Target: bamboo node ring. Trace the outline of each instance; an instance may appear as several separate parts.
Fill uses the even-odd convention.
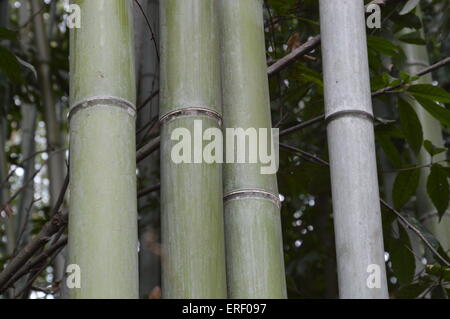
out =
[[[240,189],[242,190],[237,190],[228,192],[224,194],[224,201],[226,202],[232,200],[236,200],[246,198],[260,198],[264,199],[269,200],[275,204],[278,208],[281,208],[281,202],[279,196],[267,191],[259,189]]]
[[[374,120],[374,116],[370,113],[366,111],[360,110],[341,110],[343,111],[338,111],[331,114],[326,117],[325,121],[326,125],[335,120],[343,117],[352,116],[368,120],[372,122],[373,124]]]
[[[71,118],[79,111],[92,107],[98,106],[107,107],[117,107],[126,110],[128,114],[135,118],[136,114],[136,108],[133,103],[125,99],[117,97],[111,96],[97,96],[95,97],[91,97],[72,104],[68,113],[68,121],[70,122]]]
[[[222,122],[223,120],[222,115],[218,112],[208,108],[202,107],[185,107],[187,108],[178,109],[170,112],[160,117],[159,123],[164,124],[171,121],[181,117],[186,117],[203,116],[211,118],[217,121],[218,125],[222,127]]]

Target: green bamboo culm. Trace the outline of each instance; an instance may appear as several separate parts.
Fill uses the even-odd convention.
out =
[[[70,36],[70,91],[71,109],[69,118],[70,122],[70,192],[69,241],[69,264],[77,264],[81,273],[81,284],[79,288],[70,288],[70,298],[138,298],[137,225],[135,119],[135,85],[134,40],[132,10],[132,1],[124,0],[77,0],[72,2],[81,8],[81,27],[72,29]]]
[[[450,216],[447,212],[440,220],[435,208],[428,195],[427,190],[427,179],[430,173],[430,167],[425,167],[421,169],[421,175],[419,185],[416,193],[417,199],[417,208],[420,218],[425,226],[434,234],[446,252],[450,249]],[[441,123],[427,112],[417,101],[413,100],[411,104],[416,112],[422,126],[423,135],[423,139],[431,141],[436,147],[445,147]],[[430,65],[430,61],[426,45],[419,45],[400,42],[399,43],[405,54],[406,58],[406,63],[405,70],[411,74],[415,74],[421,71],[425,67]],[[429,165],[432,161],[431,157],[423,146],[418,156],[418,161],[417,165]],[[420,77],[414,84],[432,84],[432,76],[430,73]],[[446,157],[446,152],[433,156],[433,162],[441,162],[441,165]],[[422,13],[419,5],[416,9],[417,16],[422,20]],[[406,34],[414,30],[405,28],[401,34]],[[423,30],[419,30],[423,38],[425,38]]]
[[[224,207],[228,293],[230,298],[286,298],[286,289],[279,204],[276,174],[261,174],[262,163],[258,161],[254,163],[230,163],[224,165],[224,190],[225,196]],[[271,144],[271,117],[264,34],[262,0],[219,0],[221,34],[224,129],[241,128],[245,130],[267,130],[267,143],[269,148]],[[252,145],[248,144],[244,147],[248,155],[251,151]]]
[[[161,131],[161,197],[162,243],[163,248],[162,263],[162,293],[164,298],[226,298],[225,251],[223,221],[222,168],[220,163],[208,164],[198,159],[190,163],[178,163],[172,159],[172,150],[177,142],[172,140],[173,131],[178,128],[184,129],[193,137],[195,122],[202,125],[203,130],[220,127],[221,107],[220,62],[216,1],[206,0],[165,0],[160,3],[161,35],[161,92],[160,109]]]

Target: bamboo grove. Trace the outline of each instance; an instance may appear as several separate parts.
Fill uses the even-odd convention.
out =
[[[1,210],[0,293],[3,298],[140,299],[226,299],[347,298],[351,299],[422,298],[450,298],[450,199],[448,159],[450,106],[450,5],[447,1],[339,0],[51,0],[0,0],[0,204]]]

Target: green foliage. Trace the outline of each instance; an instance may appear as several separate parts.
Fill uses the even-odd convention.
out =
[[[372,36],[368,35],[367,40],[369,50],[373,50],[377,52],[378,53],[383,54],[389,56],[396,56],[400,53],[400,48],[389,41],[380,37],[376,36]]]
[[[420,169],[406,169],[399,172],[396,177],[393,188],[393,193],[392,195],[395,209],[400,210],[409,199],[415,194],[420,178]]]
[[[420,151],[423,141],[423,133],[421,124],[419,119],[415,111],[412,106],[403,99],[399,99],[398,110],[399,108],[399,116],[402,129],[404,135],[406,140],[414,152],[417,153]]]
[[[413,85],[408,88],[408,92],[410,93],[417,98],[418,97],[445,103],[450,103],[450,93],[449,93],[445,90],[437,86],[436,86],[429,84],[415,84],[417,85]]]
[[[419,5],[420,1],[421,0],[408,0],[402,9],[400,10],[399,15],[404,15],[409,13],[412,11]]]
[[[0,46],[0,71],[4,73],[14,84],[18,84],[22,81],[20,65],[16,57],[11,51],[6,48],[2,46]]]
[[[411,44],[421,45],[425,45],[426,43],[427,42],[423,39],[418,31],[414,31],[403,35],[398,38],[400,41]]]
[[[433,164],[431,168],[431,172],[428,178],[427,183],[427,191],[433,203],[437,210],[441,219],[449,205],[450,195],[448,179],[448,175],[446,171],[442,165],[438,164]]]
[[[429,154],[433,157],[434,156],[442,153],[446,151],[446,149],[444,148],[439,148],[432,144],[432,142],[428,140],[425,140],[424,143],[424,147]]]
[[[15,40],[17,36],[17,33],[13,31],[3,27],[0,27],[0,40]]]
[[[396,277],[399,281],[402,286],[410,284],[413,280],[415,271],[415,257],[413,253],[413,249],[411,245],[410,239],[407,232],[402,225],[398,224],[398,237],[392,237],[388,245],[390,254],[390,258],[392,262],[393,271]]]
[[[441,122],[441,124],[447,127],[450,127],[450,110],[447,109],[434,102],[433,100],[419,96],[416,95],[415,97],[422,107],[435,118]]]

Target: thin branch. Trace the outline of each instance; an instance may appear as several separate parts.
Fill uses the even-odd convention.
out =
[[[139,192],[137,197],[140,198],[149,194],[160,190],[160,184],[159,184],[152,186]]]
[[[136,159],[138,163],[148,156],[158,149],[159,149],[160,145],[160,138],[158,135],[158,137],[148,143],[139,149],[136,154]]]
[[[313,154],[302,150],[300,149],[286,144],[280,143],[279,146],[284,149],[291,152],[296,153],[309,160],[313,160],[313,161],[328,167],[329,165],[329,163],[316,155]]]
[[[413,78],[415,76],[422,76],[431,72],[450,63],[450,57],[447,57],[426,68],[417,73],[413,74]],[[403,81],[402,80],[399,84],[383,88],[372,93],[372,97],[374,97],[388,93],[399,88],[401,88],[407,83]]]
[[[400,220],[404,225],[406,227],[415,233],[425,244],[430,250],[442,263],[448,267],[450,267],[450,263],[443,257],[439,254],[439,253],[432,245],[421,232],[419,229],[418,229],[407,220],[401,213],[396,210],[391,206],[384,200],[380,198],[380,201],[383,206],[395,214]]]
[[[323,121],[326,117],[324,115],[320,115],[310,120],[305,121],[296,125],[286,129],[280,132],[279,136],[281,137],[295,132],[319,122]],[[450,56],[443,59],[413,75],[414,76],[422,76],[431,72],[439,68],[450,64]],[[372,98],[383,94],[391,93],[393,89],[394,90],[399,88],[406,84],[402,81],[400,84],[393,86],[389,86],[385,88],[372,92]]]
[[[279,134],[280,137],[296,132],[312,125],[320,122],[324,121],[325,117],[323,114],[312,119],[305,121],[302,122],[289,128],[282,130]]]
[[[35,203],[41,200],[41,198],[39,198],[32,201],[31,202],[27,210],[26,211],[26,215],[18,236],[16,242],[16,246],[14,252],[14,256],[20,246],[22,238],[28,226],[27,224],[30,218],[32,208]]]
[[[60,240],[57,245],[55,245],[53,253],[47,261],[46,263],[42,264],[42,265],[27,282],[19,293],[16,294],[15,298],[17,298],[23,294],[24,292],[29,290],[29,289],[40,274],[40,273],[50,265],[56,257],[63,249],[67,243],[67,237]]]
[[[145,20],[151,34],[151,41],[154,43],[155,51],[157,57],[158,63],[160,60],[158,46],[156,42],[156,39],[153,29],[149,20],[139,1],[135,0],[133,1],[136,3],[140,10]]]
[[[0,293],[2,293],[9,287],[5,284],[12,284],[10,281],[11,277],[22,268],[27,261],[40,249],[52,240],[53,235],[58,234],[60,235],[66,226],[68,221],[68,212],[60,210],[69,182],[69,174],[67,174],[63,187],[60,192],[57,203],[54,208],[49,221],[45,224],[37,235],[9,261],[5,268],[0,274]],[[142,147],[137,153],[137,162],[141,161],[159,148],[160,144],[160,138],[158,137]]]
[[[8,287],[12,286],[15,282],[34,269],[38,267],[57,251],[64,247],[67,244],[68,238],[67,236],[62,237],[57,243],[45,250],[40,254],[36,257],[30,260],[28,260],[22,268],[14,274],[5,286]]]
[[[66,192],[68,184],[69,174],[67,176],[59,195],[58,200],[54,208],[50,219],[42,228],[33,240],[32,240],[9,261],[5,269],[0,274],[0,294],[8,287],[5,286],[13,274],[19,270],[37,251],[51,240],[52,236],[56,233],[63,227],[65,227],[68,221],[68,213],[59,210],[63,200],[61,200]]]
[[[41,166],[29,179],[29,180],[24,183],[6,202],[2,204],[2,205],[0,208],[0,212],[4,211],[15,198],[23,191],[27,188],[29,184],[33,181],[37,174],[41,171],[44,166]]]
[[[152,99],[158,95],[159,95],[160,91],[158,90],[154,90],[156,91],[152,92],[150,96],[145,100],[144,101],[139,107],[138,105],[137,112],[140,112]]]
[[[291,64],[301,57],[312,51],[320,45],[321,41],[320,34],[300,46],[273,64],[269,66],[267,72],[268,76],[272,76],[277,73],[284,69]]]
[[[269,76],[271,76],[279,72],[284,69],[297,60],[310,52],[319,46],[321,42],[321,36],[317,35],[305,43],[274,63],[268,67],[268,71],[267,72]],[[393,0],[374,0],[367,5],[373,4],[384,5],[388,2]]]
[[[439,253],[420,231],[405,218],[401,213],[396,210],[380,197],[380,203],[390,211],[396,215],[404,225],[406,227],[415,233],[424,243],[430,250],[442,263],[448,267],[450,267],[450,263],[443,257]],[[324,160],[319,158],[315,155],[305,152],[297,148],[283,144],[283,148],[301,154],[305,155],[315,160],[319,159],[322,164],[329,166],[328,162]],[[279,145],[282,146],[282,144]]]
[[[450,64],[450,57],[447,57],[430,66],[417,73],[416,76],[421,76],[431,72],[439,68],[448,64]]]

